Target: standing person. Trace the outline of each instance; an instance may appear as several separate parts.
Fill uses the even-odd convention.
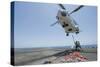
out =
[[[75,51],[80,51],[81,47],[80,42],[78,41],[73,42],[75,43]]]

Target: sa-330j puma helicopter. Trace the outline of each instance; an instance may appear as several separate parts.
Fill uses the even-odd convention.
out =
[[[78,34],[80,31],[78,24],[76,22],[70,15],[75,12],[79,10],[83,7],[85,6],[81,5],[76,8],[76,9],[69,13],[66,9],[62,4],[57,4],[59,5],[61,9],[60,10],[59,9],[56,17],[57,19],[57,21],[50,26],[53,26],[58,23],[63,27],[61,28],[64,28],[66,35],[67,36],[69,36],[69,33],[74,33]]]

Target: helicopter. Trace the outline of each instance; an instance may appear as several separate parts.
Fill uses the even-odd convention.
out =
[[[57,4],[59,5],[61,9],[60,10],[59,9],[56,17],[57,21],[54,23],[50,25],[53,26],[58,23],[60,24],[65,31],[67,37],[68,35],[69,37],[69,33],[74,33],[78,34],[80,31],[79,26],[76,22],[70,15],[74,13],[75,12],[76,12],[83,7],[85,6],[83,5],[81,5],[76,8],[76,9],[69,13],[66,9],[62,4]]]

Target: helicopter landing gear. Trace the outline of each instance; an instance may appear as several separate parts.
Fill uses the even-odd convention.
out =
[[[67,33],[66,36],[69,36],[69,33]]]
[[[77,35],[79,32],[76,32]]]
[[[79,32],[79,28],[77,26],[76,33],[77,35]]]

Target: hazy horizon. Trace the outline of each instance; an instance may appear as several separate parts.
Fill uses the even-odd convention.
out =
[[[15,49],[20,48],[53,48],[60,47],[58,48],[62,47],[60,48],[65,47],[65,48],[70,47],[71,49],[72,45],[67,45],[65,46],[46,46],[40,47],[42,46],[38,47],[18,47]],[[87,48],[87,46],[92,47],[94,46],[97,47],[97,44],[89,44],[87,45],[82,45],[80,46],[85,47],[86,46]],[[73,46],[75,46],[74,44]]]

